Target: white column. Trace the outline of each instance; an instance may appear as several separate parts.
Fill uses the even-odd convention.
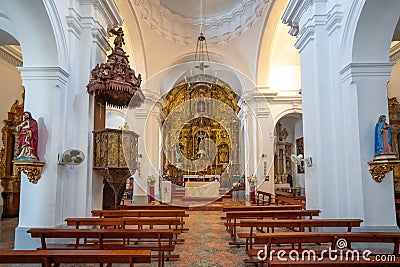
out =
[[[308,209],[321,209],[321,218],[361,218],[365,227],[395,228],[395,219],[393,181],[389,174],[381,184],[375,183],[370,176],[368,162],[374,158],[374,126],[379,115],[387,113],[387,105],[386,84],[390,77],[391,65],[385,62],[371,63],[352,63],[342,69],[339,60],[343,53],[341,45],[343,36],[342,27],[342,17],[347,10],[341,9],[349,6],[328,5],[326,1],[305,1],[291,0],[282,19],[292,26],[292,33],[298,32],[296,46],[300,50],[302,75],[303,127],[305,156],[313,156],[313,166],[305,169],[305,184]],[[352,49],[351,46],[343,49]]]
[[[379,226],[379,230],[385,227],[397,229],[396,223],[394,199],[394,186],[392,173],[387,174],[382,183],[377,183],[372,179],[367,162],[373,160],[374,155],[375,125],[380,115],[384,114],[388,116],[388,105],[386,85],[390,78],[392,63],[385,62],[379,63],[351,63],[342,70],[342,90],[348,92],[347,97],[344,102],[344,110],[352,116],[346,121],[344,130],[346,138],[346,145],[347,149],[343,155],[347,159],[346,170],[347,183],[342,186],[342,197],[348,199],[349,212],[355,213],[359,209],[364,215],[363,219],[365,227],[371,229]],[[355,198],[360,201],[354,201]]]
[[[25,91],[25,110],[30,111],[38,123],[39,135],[39,141],[38,150],[40,160],[45,162],[41,177],[37,184],[33,184],[28,181],[26,175],[22,173],[21,178],[20,211],[19,224],[16,230],[15,249],[31,248],[37,246],[39,240],[33,240],[27,235],[26,230],[31,227],[40,227],[53,226],[63,222],[58,209],[61,205],[61,201],[59,191],[61,189],[60,185],[65,177],[58,174],[58,153],[60,145],[62,145],[64,127],[63,122],[60,118],[60,114],[65,113],[63,102],[67,88],[68,74],[63,70],[59,68],[33,67],[22,67],[20,70]]]
[[[71,70],[68,74],[62,69],[55,67],[26,67],[20,68],[23,84],[26,90],[25,99],[25,107],[38,120],[39,132],[39,156],[41,161],[45,161],[42,177],[36,185],[29,183],[23,174],[21,185],[20,212],[19,225],[16,230],[15,239],[15,249],[37,248],[38,240],[31,239],[25,231],[31,227],[55,226],[63,224],[66,217],[81,216],[89,216],[92,209],[101,207],[102,199],[102,178],[94,176],[92,170],[92,161],[93,147],[92,140],[93,118],[93,97],[87,94],[86,87],[90,77],[90,72],[96,63],[101,63],[109,46],[106,31],[108,27],[113,27],[122,22],[115,5],[114,1],[104,1],[100,3],[94,3],[91,1],[71,2],[67,18],[69,41],[68,45],[70,58]],[[58,165],[58,156],[71,147],[84,151],[86,158],[85,163],[74,168]]]

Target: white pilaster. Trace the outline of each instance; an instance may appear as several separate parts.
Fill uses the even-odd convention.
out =
[[[63,140],[64,135],[63,131],[64,125],[59,115],[65,113],[63,102],[67,90],[68,74],[63,70],[59,68],[33,67],[23,67],[18,69],[20,70],[23,84],[25,88],[25,110],[30,111],[38,123],[39,135],[39,139],[38,152],[40,160],[46,162],[42,172],[41,178],[37,184],[33,184],[28,181],[25,174],[21,175],[20,211],[19,224],[16,230],[15,249],[31,248],[38,243],[28,237],[26,229],[33,226],[38,227],[54,226],[63,222],[60,209],[62,200],[60,196],[61,185],[66,175],[60,175],[58,165],[58,152]]]

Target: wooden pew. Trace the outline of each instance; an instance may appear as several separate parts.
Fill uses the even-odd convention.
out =
[[[97,263],[101,264],[118,263],[129,263],[131,267],[133,267],[135,263],[151,263],[151,250],[86,250],[78,252],[71,250],[0,250],[0,264],[17,264],[21,263],[34,264],[41,264],[46,267],[57,266],[62,263]]]
[[[294,194],[293,193],[277,190],[275,192],[276,197],[277,196],[281,196],[285,197],[294,198]]]
[[[156,229],[155,227],[159,226],[165,228],[156,228],[159,229],[172,229],[174,233],[175,237],[174,241],[177,242],[177,241],[181,242],[185,240],[181,239],[178,239],[177,235],[180,235],[182,231],[178,228],[181,224],[180,218],[159,217],[153,218],[140,217],[138,218],[133,217],[111,218],[84,217],[82,218],[66,218],[65,220],[68,226],[75,226],[76,229],[78,229],[82,226],[92,226],[99,227],[102,229],[109,227],[116,229],[125,229],[129,226],[137,226],[137,229]]]
[[[158,266],[164,266],[164,251],[169,253],[175,249],[175,245],[172,243],[173,237],[173,231],[168,229],[162,230],[148,230],[126,229],[70,229],[48,228],[32,228],[27,231],[31,234],[32,238],[40,238],[41,242],[41,249],[45,250],[48,249],[98,249],[127,250],[137,249],[141,250],[146,249],[153,251],[157,251],[158,259]],[[48,244],[46,240],[47,238],[58,239],[72,239],[76,241],[74,243],[64,244],[57,243],[55,244]],[[86,242],[82,243],[79,242],[80,239],[91,239],[91,243]],[[129,242],[131,241],[135,241],[135,243]]]
[[[180,218],[181,220],[181,230],[189,230],[183,228],[184,222],[184,218],[189,216],[186,212],[185,210],[92,210],[92,216],[99,217],[109,218],[128,217],[173,217]]]
[[[304,201],[292,198],[293,197],[288,197],[281,195],[276,195],[275,200],[275,204],[280,205],[301,205],[303,208],[304,209],[306,208],[306,204]],[[284,192],[282,193],[290,194],[292,193],[289,193]]]
[[[311,220],[313,216],[318,216],[320,212],[319,210],[269,210],[265,211],[234,211],[226,213],[227,223],[231,237],[233,240],[232,244],[240,245],[240,243],[236,243],[236,227],[239,226],[238,219],[261,219],[268,218],[275,219],[279,218],[294,219],[303,219],[303,217],[307,217]]]
[[[273,194],[266,192],[258,190],[257,192],[256,190],[256,205],[270,205],[271,203]]]
[[[362,220],[358,219],[328,219],[306,220],[266,220],[246,219],[240,221],[240,227],[244,227],[249,228],[249,232],[238,233],[238,238],[246,238],[246,250],[250,256],[253,254],[253,240],[256,229],[261,228],[266,228],[268,233],[270,228],[273,233],[275,228],[297,228],[297,231],[304,232],[308,228],[310,232],[314,227],[345,228],[349,232],[351,232],[353,227],[360,227]]]
[[[227,206],[223,207],[223,212],[238,211],[257,211],[276,210],[301,210],[303,206],[299,205],[278,205],[258,206],[247,206],[243,205],[241,206]]]
[[[227,206],[223,207],[223,212],[240,211],[256,211],[277,210],[301,210],[303,206],[299,205],[278,205],[260,206],[256,206],[252,205],[252,206],[241,205],[239,206]],[[227,231],[229,231],[229,223],[225,215],[220,219],[226,220],[225,226],[226,226]]]
[[[119,206],[119,210],[189,210],[189,207],[180,206],[176,206],[164,204],[159,204],[155,205],[149,204],[136,204],[132,205],[123,205]]]
[[[326,250],[330,248],[338,250],[342,249],[345,251],[351,249],[351,243],[382,243],[393,244],[393,249],[392,254],[396,256],[396,263],[399,264],[399,254],[400,232],[325,232],[321,233],[311,232],[282,232],[278,233],[257,233],[254,237],[254,244],[260,244],[265,245],[266,251],[272,251],[272,246],[286,244],[292,244],[292,252],[295,248],[301,256],[301,251],[305,248],[305,244],[315,243],[320,244],[324,243],[327,244],[323,248]],[[279,266],[280,263],[275,260],[270,261],[270,255],[269,254],[263,262],[267,262],[268,266]],[[331,266],[332,262],[324,260],[326,262],[318,262],[318,266]],[[338,247],[338,240],[345,240],[348,247]],[[302,264],[311,264],[314,259],[305,259]],[[378,267],[383,265],[374,265]],[[271,265],[272,261],[275,265]],[[294,247],[297,243],[297,248]],[[293,266],[289,264],[288,266]]]

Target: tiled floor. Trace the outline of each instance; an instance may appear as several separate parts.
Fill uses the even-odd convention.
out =
[[[216,203],[215,205],[211,204],[202,208],[198,207],[194,210],[188,210],[189,217],[185,218],[186,223],[185,227],[189,227],[189,231],[182,234],[181,237],[186,241],[176,245],[175,253],[179,253],[179,260],[175,261],[167,262],[166,266],[176,267],[187,266],[221,267],[219,266],[234,267],[245,266],[242,260],[246,258],[244,247],[229,246],[230,237],[224,226],[224,221],[219,217],[223,216],[221,209],[223,203]],[[13,249],[14,229],[17,225],[17,219],[4,219],[0,221],[0,249]],[[244,201],[239,201],[224,200],[224,205],[240,204],[244,204]],[[135,266],[148,266],[150,264],[135,264]],[[155,261],[149,266],[156,266],[157,262]],[[126,265],[112,265],[115,266],[128,266]],[[99,266],[97,265],[85,265],[88,266]],[[15,266],[23,266],[21,265],[12,265]],[[32,266],[40,266],[38,265],[29,265]],[[6,265],[0,265],[3,267]]]

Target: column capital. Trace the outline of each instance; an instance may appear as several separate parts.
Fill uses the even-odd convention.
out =
[[[64,70],[63,68],[59,67],[18,67],[19,72],[20,70],[22,81],[35,80],[48,80],[46,81],[52,80],[56,81],[60,83],[60,85],[67,85],[68,83],[69,77],[69,73]]]
[[[367,62],[363,63],[351,63],[342,68],[339,73],[343,82],[349,79],[353,80],[358,77],[372,76],[376,77],[377,76],[386,76],[390,77],[392,70],[392,68],[395,62]]]

